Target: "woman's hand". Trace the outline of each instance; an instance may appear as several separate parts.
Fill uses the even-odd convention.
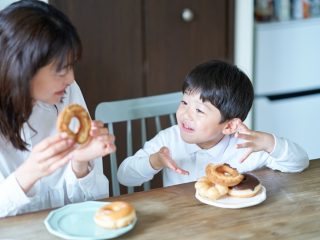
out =
[[[92,124],[90,132],[90,138],[88,142],[78,148],[74,150],[73,156],[72,165],[73,170],[78,178],[83,177],[88,174],[89,170],[88,169],[88,162],[98,157],[102,157],[115,151],[116,149],[114,144],[115,138],[111,133],[110,135],[108,129],[104,127],[104,124],[100,121],[92,121]]]
[[[61,133],[55,136],[47,138],[35,146],[32,150],[28,158],[15,172],[15,176],[17,180],[24,192],[28,192],[37,181],[43,177],[47,176],[51,174],[66,164],[72,159],[71,153],[74,148],[74,141],[68,137],[67,133]]]
[[[158,152],[151,155],[149,160],[152,167],[153,168],[156,170],[162,169],[162,168],[166,167],[180,174],[187,175],[189,175],[189,172],[177,166],[177,165],[173,159],[171,158],[169,149],[166,147],[162,147]]]
[[[239,144],[237,144],[237,148],[246,148],[247,150],[243,157],[238,161],[242,162],[245,161],[249,156],[252,152],[263,151],[270,153],[272,152],[275,144],[274,138],[271,134],[263,132],[254,131],[249,129],[249,128],[239,120],[238,125],[238,130],[236,134],[235,135],[236,138],[238,138],[246,140],[246,142]]]

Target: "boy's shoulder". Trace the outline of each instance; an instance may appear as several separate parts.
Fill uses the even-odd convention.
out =
[[[161,136],[162,137],[178,140],[177,139],[181,140],[179,127],[178,125],[174,125],[172,126],[160,131],[157,135]]]
[[[160,131],[152,140],[153,141],[159,142],[165,146],[169,146],[176,145],[185,144],[181,137],[179,127],[178,125],[174,125],[172,126],[167,128]]]

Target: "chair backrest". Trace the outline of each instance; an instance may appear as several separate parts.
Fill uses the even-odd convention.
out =
[[[141,137],[141,146],[143,146],[147,139],[146,118],[154,118],[156,128],[156,132],[162,131],[160,117],[163,116],[168,115],[170,120],[170,125],[176,125],[175,113],[181,100],[182,94],[181,92],[175,92],[161,95],[151,96],[132,99],[123,100],[107,102],[103,102],[97,105],[95,112],[95,119],[103,122],[108,125],[109,132],[115,135],[113,123],[126,122],[127,157],[133,155],[132,132],[132,121],[140,119]],[[111,178],[112,182],[113,196],[117,196],[120,195],[120,186],[117,177],[118,166],[116,153],[112,153],[110,156]],[[150,189],[150,183],[144,183],[144,190]],[[128,193],[134,192],[134,187],[128,187]]]

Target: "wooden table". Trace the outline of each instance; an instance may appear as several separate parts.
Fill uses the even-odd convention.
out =
[[[194,197],[195,192],[194,183],[183,184],[171,187],[164,188],[106,199],[106,201],[123,200],[131,202],[137,210],[138,222],[134,229],[120,239],[137,239],[141,240],[148,239],[223,239],[306,239],[320,239],[320,160],[315,160],[310,162],[310,167],[302,173],[282,173],[268,169],[259,170],[255,172],[267,190],[267,199],[262,203],[252,207],[240,209],[224,209],[203,204]],[[7,218],[0,220],[0,239],[58,239],[47,231],[43,223],[50,210],[36,213]]]

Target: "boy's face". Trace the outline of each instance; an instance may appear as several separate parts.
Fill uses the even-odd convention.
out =
[[[220,111],[214,106],[209,102],[203,102],[200,98],[200,93],[185,93],[180,104],[176,113],[178,123],[180,130],[180,134],[182,138],[185,142],[190,143],[196,144],[203,149],[207,149],[214,146],[222,139],[224,135],[222,132],[225,126],[225,123],[220,123],[221,117]]]

